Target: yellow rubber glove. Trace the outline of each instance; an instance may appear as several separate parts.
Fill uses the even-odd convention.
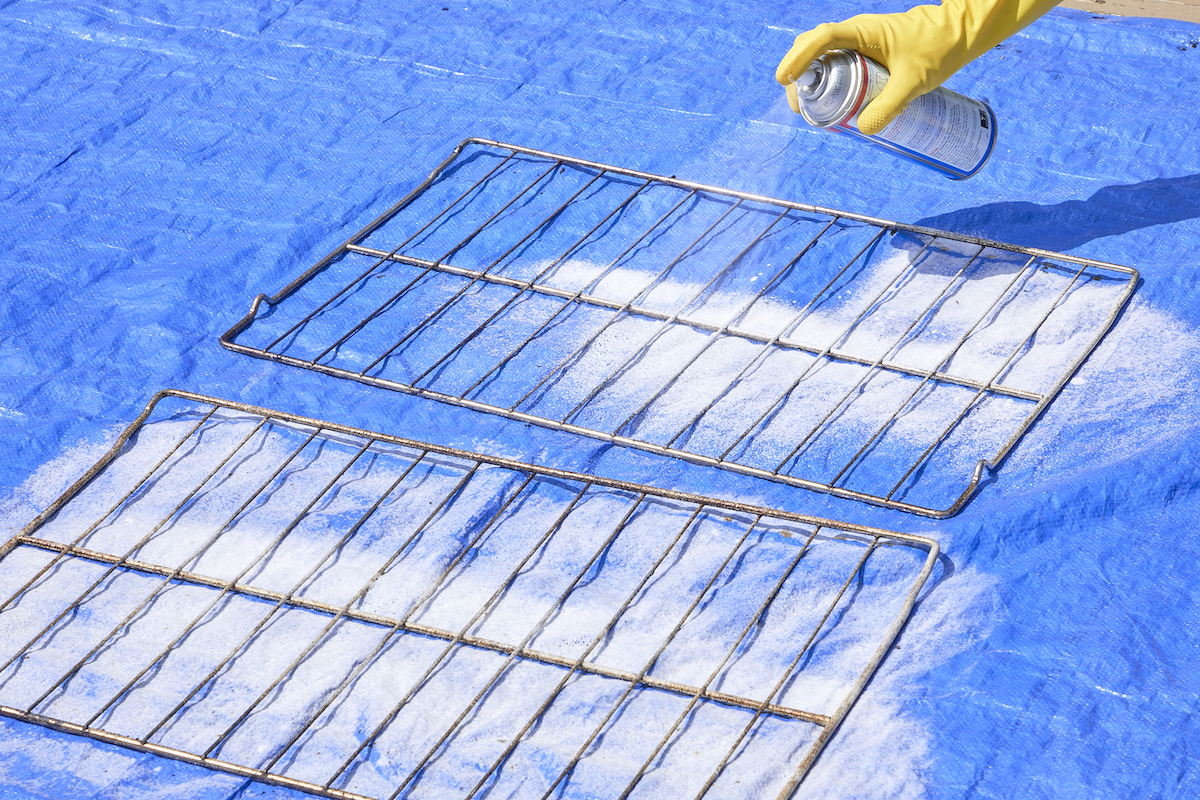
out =
[[[880,95],[864,108],[858,119],[858,130],[869,135],[876,134],[895,118],[912,100],[936,88],[963,66],[1018,31],[1057,5],[1059,0],[943,0],[942,5],[921,5],[902,13],[855,16],[843,22],[823,24],[799,36],[778,67],[775,79],[786,87],[789,103],[794,111],[800,113],[794,83],[818,56],[830,50],[843,48],[858,51],[889,69],[890,78]]]

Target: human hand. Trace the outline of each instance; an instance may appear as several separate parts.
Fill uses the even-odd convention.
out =
[[[879,96],[866,106],[858,117],[858,129],[865,134],[874,135],[887,126],[913,99],[936,88],[967,63],[1025,26],[1057,4],[1058,0],[946,0],[940,5],[921,5],[902,13],[858,15],[840,23],[826,23],[799,35],[777,68],[776,79],[786,87],[789,103],[794,111],[800,113],[794,82],[818,56],[834,48],[854,50],[883,65],[890,73],[890,78]]]

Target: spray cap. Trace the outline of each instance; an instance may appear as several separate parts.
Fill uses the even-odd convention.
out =
[[[825,82],[826,72],[824,65],[819,61],[813,61],[810,67],[796,80],[797,92],[802,98],[809,99],[816,97],[820,94]]]

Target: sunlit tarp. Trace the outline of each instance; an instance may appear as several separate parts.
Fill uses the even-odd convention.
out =
[[[1200,315],[1193,293],[1200,246],[1200,128],[1193,101],[1200,86],[1200,27],[1055,12],[953,77],[949,88],[989,101],[1000,119],[997,151],[979,175],[961,184],[845,138],[805,128],[788,110],[772,71],[795,34],[823,20],[885,7],[877,3],[450,3],[221,3],[86,5],[16,0],[0,7],[0,462],[6,534],[19,530],[86,468],[159,388],[175,387],[501,455],[932,536],[944,546],[941,567],[894,650],[800,791],[802,797],[1055,797],[1190,796],[1200,789],[1192,752],[1197,733],[1196,513]],[[239,356],[219,348],[217,337],[246,312],[255,293],[276,291],[417,184],[460,140],[483,136],[670,176],[1102,259],[1139,268],[1144,281],[1113,331],[979,495],[954,519],[935,522],[676,462]],[[5,720],[0,723],[0,796],[4,798],[244,798],[300,795]]]

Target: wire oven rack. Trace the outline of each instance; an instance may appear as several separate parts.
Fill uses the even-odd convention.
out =
[[[730,797],[790,795],[859,695],[905,621],[939,554],[928,539],[516,463],[186,393],[159,393],[108,454],[46,511],[0,549],[0,714],[327,797]]]
[[[468,139],[414,191],[275,296],[257,296],[249,313],[221,338],[222,345],[238,352],[697,462],[938,518],[960,511],[988,469],[998,465],[1106,334],[1138,282],[1134,269],[711,187],[480,139]]]

